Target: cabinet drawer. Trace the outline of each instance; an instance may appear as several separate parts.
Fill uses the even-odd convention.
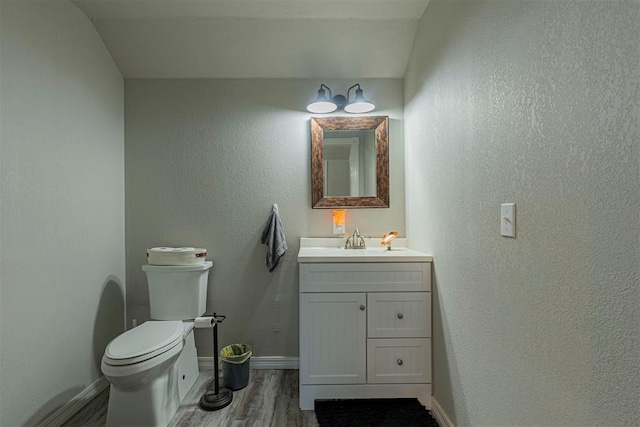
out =
[[[318,263],[300,264],[300,292],[382,292],[391,290],[396,291],[430,291],[431,283],[431,263],[410,263]]]
[[[368,339],[367,344],[367,383],[431,383],[431,354],[430,347],[432,341],[428,338],[410,339]]]
[[[396,338],[431,337],[431,292],[395,292],[393,293],[371,293],[367,294],[368,316],[367,321],[369,338]]]

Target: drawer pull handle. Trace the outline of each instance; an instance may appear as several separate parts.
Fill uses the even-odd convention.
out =
[[[404,317],[402,313],[398,313],[397,316],[398,319],[403,319],[403,317]]]
[[[366,307],[364,306],[366,305],[360,305],[359,309],[363,311],[363,309],[364,311]]]
[[[399,365],[403,365],[403,360],[401,359],[397,359],[397,364]]]

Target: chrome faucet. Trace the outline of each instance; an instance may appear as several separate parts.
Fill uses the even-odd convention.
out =
[[[366,246],[364,238],[360,233],[359,229],[357,227],[351,236],[347,237],[344,248],[347,249],[366,249]]]

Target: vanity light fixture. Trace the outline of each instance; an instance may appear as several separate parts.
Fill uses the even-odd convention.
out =
[[[355,93],[355,99],[351,102],[347,102],[347,104],[344,108],[344,111],[351,113],[366,113],[375,110],[375,105],[369,101],[364,98],[363,94],[363,90],[361,89],[359,84],[355,84],[355,85],[349,88],[347,92],[347,100],[349,100],[349,91],[357,86]]]
[[[307,106],[307,110],[312,113],[323,114],[330,113],[338,109],[344,109],[345,112],[357,114],[370,112],[375,109],[375,105],[366,99],[363,94],[363,91],[358,83],[348,88],[347,96],[339,94],[332,96],[331,90],[328,86],[321,84],[316,99]],[[356,87],[354,99],[350,101],[350,91]],[[327,98],[325,89],[330,93]]]
[[[331,92],[330,88],[323,84],[321,84],[318,94],[317,98],[307,106],[307,111],[314,113],[321,113],[319,114],[329,113],[335,111],[338,107],[336,101],[332,101]],[[323,87],[329,91],[329,96],[327,99],[326,93]],[[343,95],[335,95],[338,97]]]

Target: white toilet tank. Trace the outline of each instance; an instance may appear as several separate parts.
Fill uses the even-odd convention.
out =
[[[158,320],[184,320],[193,319],[205,313],[206,309],[208,275],[213,263],[205,260],[204,264],[180,266],[167,266],[145,265],[141,266],[147,277],[151,319]]]

